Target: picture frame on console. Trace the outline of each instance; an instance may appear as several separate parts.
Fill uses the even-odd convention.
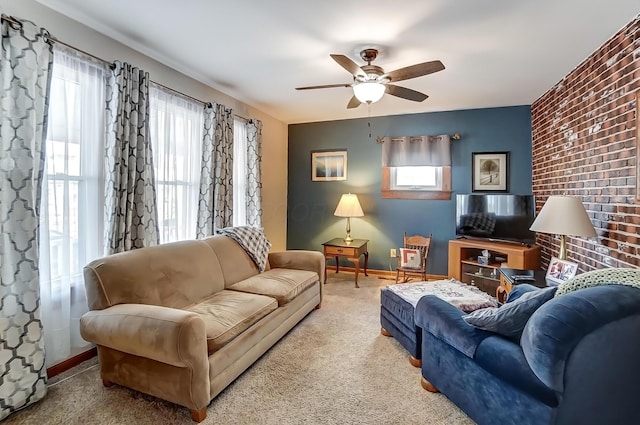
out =
[[[578,264],[565,260],[560,259],[556,257],[552,257],[549,266],[547,270],[546,279],[547,281],[557,285],[567,281],[576,275]]]
[[[509,168],[509,152],[474,152],[472,155],[472,192],[508,192]]]
[[[347,150],[336,150],[334,151],[311,151],[311,173],[312,181],[343,181],[347,179]]]

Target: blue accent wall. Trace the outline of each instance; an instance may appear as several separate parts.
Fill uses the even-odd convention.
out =
[[[289,125],[288,130],[288,178],[287,249],[322,250],[322,242],[345,235],[346,219],[332,215],[342,194],[350,192],[358,195],[365,217],[351,219],[351,234],[353,238],[369,239],[369,269],[395,270],[395,259],[389,258],[389,249],[402,246],[404,230],[409,234],[434,234],[428,261],[428,273],[447,275],[448,240],[455,238],[455,194],[460,193],[471,193],[471,168],[473,152],[509,151],[510,155],[509,192],[515,194],[532,194],[532,146],[530,105],[510,107],[440,112]],[[408,136],[449,134],[460,133],[463,139],[452,142],[452,200],[409,200],[381,198],[381,145],[374,140],[379,136]],[[315,182],[311,181],[311,152],[319,150],[344,150],[348,152],[347,181]]]

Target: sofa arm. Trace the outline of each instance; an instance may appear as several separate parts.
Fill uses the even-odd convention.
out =
[[[271,268],[280,268],[304,270],[315,272],[318,274],[321,288],[324,281],[325,267],[325,258],[323,254],[317,251],[301,250],[288,250],[286,251],[269,253],[269,263]]]
[[[415,324],[419,327],[471,358],[473,358],[477,347],[486,337],[493,335],[489,332],[478,329],[468,324],[463,318],[466,314],[456,307],[434,295],[426,295],[418,301],[415,311]]]
[[[627,318],[640,315],[640,289],[619,285],[608,285],[587,288],[555,297],[539,308],[531,317],[525,327],[521,340],[521,344],[525,357],[531,368],[541,381],[554,390],[560,392],[564,390],[565,369],[570,355],[576,355],[580,341],[589,334],[608,324],[621,323]],[[630,345],[636,344],[637,332],[629,335],[626,339]],[[591,358],[598,356],[598,352],[591,352],[586,355]],[[625,348],[617,345],[616,350],[624,352]]]
[[[202,370],[208,362],[205,326],[204,322],[197,314],[182,310],[159,306],[138,304],[119,304],[103,310],[88,311],[80,320],[80,329],[82,337],[87,341],[123,352],[179,367],[190,367],[202,373],[208,373],[208,369]]]

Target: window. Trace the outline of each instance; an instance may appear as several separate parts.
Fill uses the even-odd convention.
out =
[[[174,94],[153,84],[150,88],[150,131],[154,160],[160,242],[162,243],[195,238],[202,153],[203,125],[203,104]]]
[[[383,167],[382,172],[383,176],[382,183],[382,198],[409,199],[450,199],[451,178],[450,167],[422,166],[404,166],[400,167]]]
[[[234,118],[234,125],[233,160],[233,226],[243,226],[247,224],[246,204],[247,188],[246,170],[247,162],[247,135],[246,122],[239,118]]]
[[[47,365],[54,364],[77,353],[88,345],[80,336],[78,325],[79,318],[87,309],[83,280],[83,267],[92,260],[104,255],[103,212],[104,202],[102,176],[104,153],[104,65],[84,56],[55,45],[48,113],[49,120],[46,142],[45,176],[43,180],[40,225],[40,283],[47,358]]]
[[[442,167],[420,166],[409,166],[405,167],[391,167],[391,186],[392,190],[441,190],[442,186]]]
[[[451,148],[450,144],[451,136],[446,135],[438,136],[405,136],[397,137],[385,136],[382,140],[382,198],[411,199],[451,199]]]

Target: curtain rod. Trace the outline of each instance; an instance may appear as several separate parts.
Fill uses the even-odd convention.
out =
[[[105,64],[113,68],[113,62],[107,60],[64,42],[49,34],[46,37],[48,42],[57,43],[88,56]],[[176,94],[187,98],[204,105],[211,105],[211,102],[206,102],[167,86],[154,81],[150,79],[150,83],[152,83]],[[11,16],[1,14],[0,19],[17,26],[22,27],[22,22]],[[234,113],[235,117],[249,122],[250,119]]]
[[[453,140],[461,140],[462,138],[461,134],[459,133],[455,133],[448,136]],[[382,137],[376,137],[376,142],[380,144],[384,143],[384,138]],[[410,139],[421,139],[422,136],[406,136]],[[398,136],[394,137],[389,137],[393,140],[394,139],[401,139],[405,136]],[[427,137],[437,137],[439,136],[435,136],[432,135]]]

